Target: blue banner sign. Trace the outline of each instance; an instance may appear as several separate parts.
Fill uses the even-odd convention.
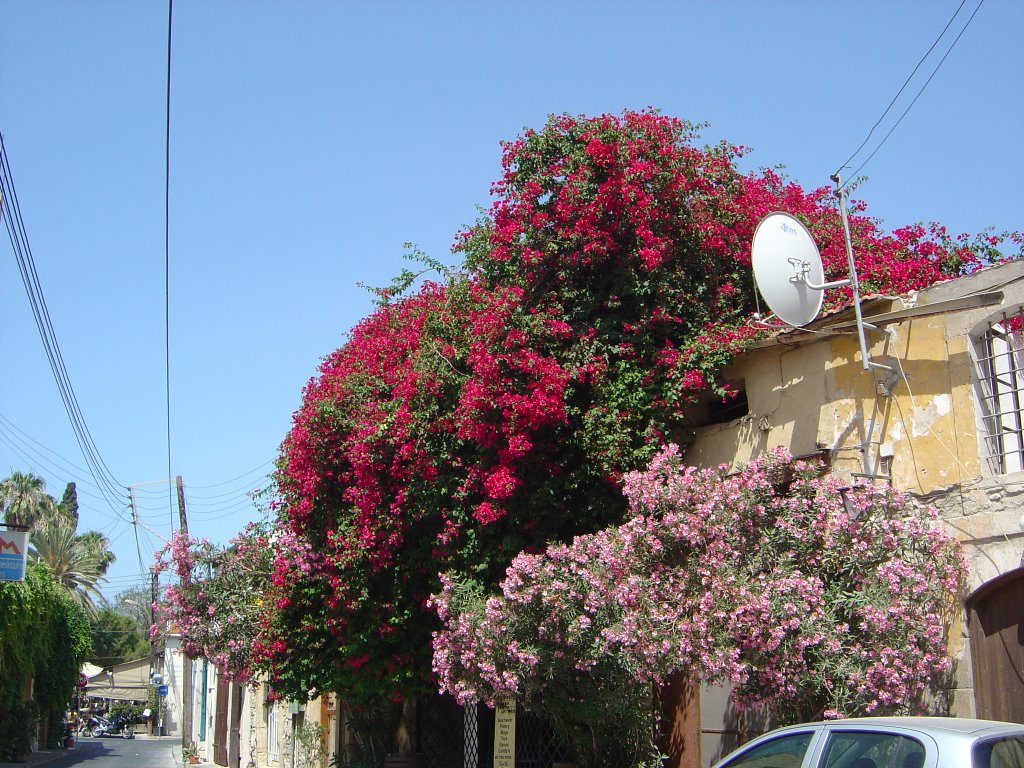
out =
[[[0,581],[24,581],[28,546],[28,531],[7,531],[0,531]]]

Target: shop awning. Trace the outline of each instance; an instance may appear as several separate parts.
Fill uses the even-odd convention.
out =
[[[152,687],[150,680],[150,658],[146,657],[107,668],[100,668],[100,671],[88,677],[84,692],[88,697],[146,702]]]

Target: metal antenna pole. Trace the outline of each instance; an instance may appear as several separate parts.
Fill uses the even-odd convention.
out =
[[[890,366],[871,361],[866,342],[859,289],[859,284],[856,269],[849,226],[845,192],[838,172],[830,178],[836,185],[836,193],[839,199],[839,204],[843,226],[851,287],[857,328],[862,357],[863,369],[875,368],[880,370],[893,371]]]

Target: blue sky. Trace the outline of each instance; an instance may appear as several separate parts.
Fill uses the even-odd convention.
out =
[[[83,527],[103,530],[113,539],[117,556],[106,593],[145,582],[144,568],[177,517],[167,485],[145,484],[169,476],[165,336],[170,338],[170,474],[184,477],[191,531],[223,542],[258,515],[245,493],[261,485],[319,360],[343,343],[347,331],[373,307],[361,284],[384,285],[403,267],[404,241],[446,261],[455,233],[474,220],[500,170],[500,141],[542,124],[550,113],[596,114],[652,106],[669,115],[710,123],[705,140],[727,139],[753,148],[746,167],[782,165],[804,187],[820,186],[854,152],[961,3],[957,0],[909,0],[859,3],[783,2],[264,2],[176,0],[174,7],[171,122],[169,331],[165,328],[164,155],[167,6],[162,1],[0,2],[0,124],[40,281],[69,376],[95,443],[119,486],[136,485],[145,527],[137,531],[101,498],[79,450],[45,358],[8,239],[0,243],[0,341],[6,366],[0,381],[0,473],[35,471],[58,497],[69,480],[79,484]],[[1014,0],[987,0],[908,114],[863,170],[859,196],[888,229],[924,220],[944,223],[953,233],[1022,228],[1024,153],[1021,149],[1024,5]],[[968,0],[946,35],[853,165],[877,148],[979,4]]]

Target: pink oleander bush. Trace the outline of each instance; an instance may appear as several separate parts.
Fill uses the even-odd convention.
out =
[[[559,116],[503,146],[502,171],[487,215],[455,238],[462,265],[408,291],[382,291],[382,305],[354,328],[344,346],[327,356],[306,389],[280,453],[276,476],[278,524],[292,543],[277,550],[270,593],[273,609],[253,651],[280,691],[299,696],[312,689],[344,690],[359,699],[431,687],[430,638],[438,619],[425,606],[443,571],[462,573],[493,587],[516,555],[625,521],[629,511],[621,489],[628,472],[642,469],[665,443],[687,439],[690,408],[733,395],[719,372],[762,331],[746,322],[754,309],[749,243],[759,219],[772,210],[790,211],[808,225],[820,245],[829,280],[846,272],[841,220],[827,187],[807,192],[772,171],[742,174],[736,164],[743,146],[698,144],[698,126],[648,111],[593,117]],[[1000,239],[949,237],[940,227],[906,227],[887,234],[858,206],[850,218],[864,292],[903,292],[971,271],[994,257]],[[831,305],[847,300],[839,289],[828,294]]]
[[[936,512],[917,508],[892,489],[860,486],[842,492],[835,477],[820,477],[818,465],[795,461],[782,449],[773,450],[732,476],[722,468],[702,470],[682,466],[678,448],[669,445],[644,470],[626,474],[623,485],[632,516],[625,524],[548,547],[542,554],[520,554],[508,568],[498,594],[489,595],[469,576],[446,576],[432,602],[444,626],[434,635],[434,669],[442,689],[464,703],[515,695],[548,716],[577,749],[577,759],[587,765],[607,764],[608,754],[588,748],[606,733],[614,744],[624,738],[610,723],[628,723],[638,734],[649,717],[651,687],[678,673],[695,682],[732,684],[732,699],[739,708],[765,704],[780,720],[892,712],[916,713],[931,681],[949,668],[945,636],[951,612],[956,610],[967,568],[957,541],[930,523]]]
[[[152,634],[170,629],[180,631],[182,651],[189,656],[205,658],[233,679],[249,680],[254,673],[253,648],[269,609],[266,592],[269,585],[274,547],[267,524],[252,523],[225,548],[218,547],[205,539],[193,538],[180,531],[173,533],[171,542],[157,553],[156,573],[171,572],[174,578],[156,605],[156,620],[151,630]]]

